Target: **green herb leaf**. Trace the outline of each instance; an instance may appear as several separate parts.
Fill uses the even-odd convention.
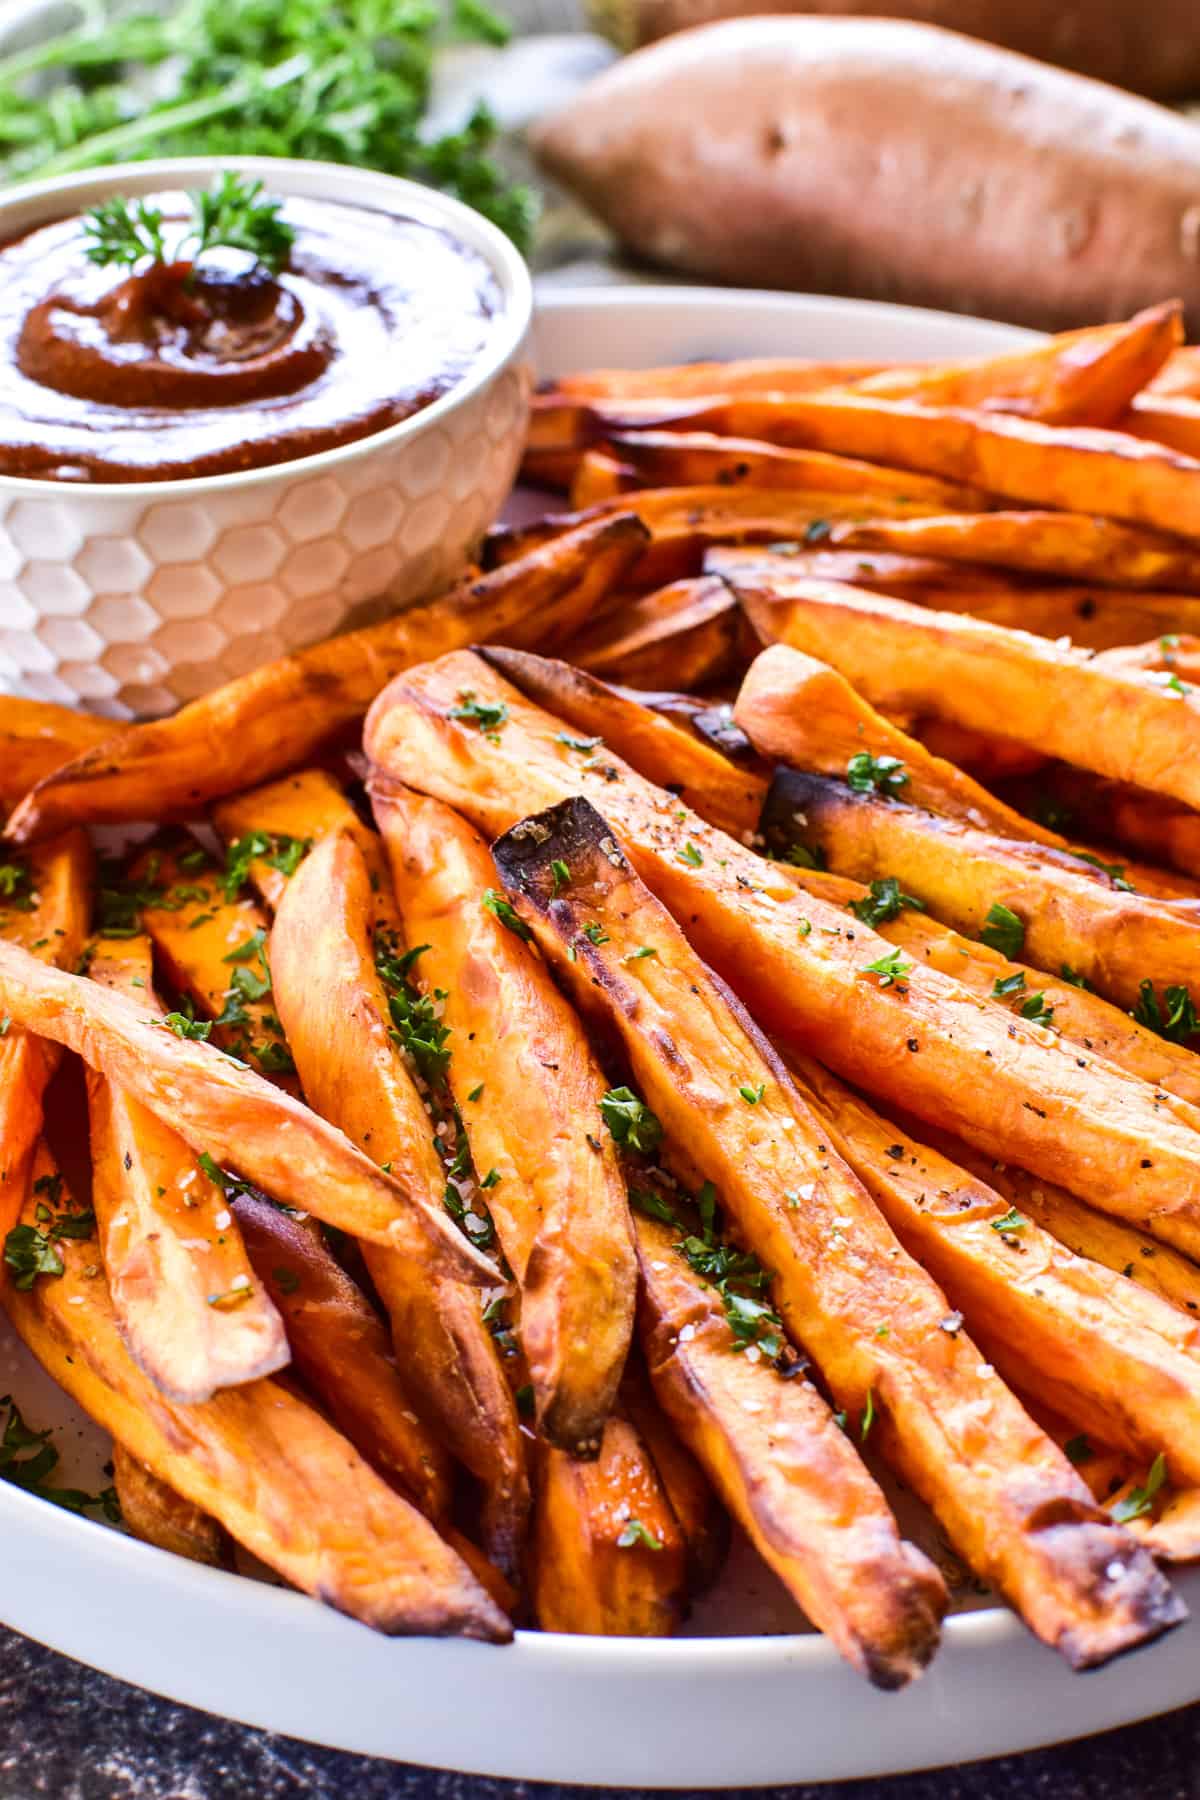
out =
[[[19,1224],[8,1231],[4,1246],[4,1262],[12,1272],[13,1286],[22,1291],[30,1291],[39,1275],[58,1277],[64,1273],[64,1265],[53,1245],[51,1235],[27,1224]]]
[[[629,1518],[617,1539],[617,1547],[622,1548],[630,1548],[638,1546],[654,1551],[661,1551],[663,1547],[662,1541],[654,1536],[638,1518]]]
[[[998,951],[1009,960],[1015,960],[1023,948],[1025,936],[1025,927],[1021,919],[1010,909],[1002,903],[996,902],[990,906],[979,940]]]
[[[876,975],[879,979],[878,984],[881,988],[888,988],[894,985],[901,989],[906,986],[906,978],[912,971],[913,963],[905,960],[901,952],[894,949],[864,967],[862,972]]]
[[[495,916],[506,928],[523,941],[531,942],[534,934],[521,918],[509,901],[492,888],[488,888],[482,898],[483,907]]]
[[[491,702],[478,699],[472,690],[463,690],[458,695],[459,704],[451,710],[448,717],[473,724],[494,743],[499,741],[499,732],[508,720],[509,710],[506,701]]]
[[[1133,885],[1126,877],[1125,865],[1105,862],[1093,853],[1079,850],[1071,850],[1070,854],[1077,860],[1092,866],[1109,877],[1116,890],[1130,893],[1137,892]]]
[[[1139,984],[1139,1001],[1130,1014],[1136,1021],[1171,1042],[1185,1043],[1200,1032],[1200,1018],[1192,1001],[1188,987],[1184,985],[1168,985],[1160,1001],[1152,981],[1146,980]]]
[[[1015,1207],[1011,1207],[1007,1213],[1000,1217],[991,1221],[991,1229],[1002,1235],[1007,1235],[1019,1232],[1025,1229],[1028,1222]]]
[[[868,896],[849,903],[849,911],[862,923],[872,928],[896,918],[904,908],[925,911],[924,903],[902,891],[896,877],[885,877],[871,882]]]
[[[1023,992],[1025,985],[1025,974],[1023,970],[1004,978],[997,978],[993,985],[992,996],[999,999],[1011,998]]]
[[[675,854],[677,860],[691,867],[699,867],[703,865],[703,856],[695,844],[689,840],[682,849]]]
[[[739,1095],[748,1105],[755,1106],[762,1100],[765,1090],[765,1083],[760,1082],[757,1087],[747,1084],[739,1086],[738,1091]]]
[[[196,1019],[190,1012],[181,1012],[177,1011],[166,1014],[162,1022],[179,1038],[196,1041],[208,1041],[213,1028],[213,1021]]]
[[[860,1442],[865,1444],[867,1440],[876,1417],[876,1409],[874,1391],[872,1387],[868,1390],[867,1401],[863,1416],[860,1432]]]
[[[222,171],[208,190],[192,192],[189,197],[193,209],[195,244],[192,254],[194,261],[218,245],[247,252],[268,272],[276,275],[286,263],[295,240],[295,230],[280,217],[282,201],[264,198],[261,180],[249,180],[229,170]]]
[[[60,1463],[59,1453],[52,1443],[50,1429],[36,1432],[27,1425],[11,1396],[0,1397],[0,1406],[9,1410],[0,1444],[0,1478],[25,1491],[74,1513],[82,1515],[89,1511],[99,1511],[110,1523],[119,1524],[121,1517],[115,1491],[110,1487],[93,1496],[81,1490],[47,1486],[47,1478]]]
[[[612,1088],[602,1096],[599,1104],[601,1113],[615,1143],[626,1150],[642,1154],[649,1153],[657,1147],[663,1136],[663,1127],[654,1113],[626,1086]]]
[[[861,752],[850,758],[847,766],[846,779],[851,790],[861,793],[877,793],[887,797],[895,797],[910,780],[902,760],[890,756],[876,757],[866,752]]]
[[[1125,1523],[1146,1515],[1152,1510],[1154,1501],[1167,1479],[1167,1464],[1163,1454],[1159,1453],[1154,1460],[1143,1483],[1136,1486],[1110,1509],[1112,1518],[1119,1523]]]
[[[589,753],[600,747],[603,741],[600,736],[585,738],[576,737],[566,733],[557,733],[555,741],[579,753]]]
[[[553,878],[552,897],[556,896],[570,882],[570,871],[566,862],[560,859],[554,859],[551,864],[551,869]]]

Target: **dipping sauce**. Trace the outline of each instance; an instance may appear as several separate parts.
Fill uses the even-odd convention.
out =
[[[340,202],[286,198],[279,215],[296,235],[284,268],[274,277],[242,251],[214,248],[194,267],[186,261],[157,262],[140,272],[88,263],[84,218],[76,217],[39,227],[0,249],[0,473],[76,482],[163,481],[238,471],[295,460],[378,432],[431,404],[467,375],[488,343],[504,302],[486,260],[447,233],[417,220]],[[165,215],[165,241],[185,245],[192,210],[182,192],[144,196]]]

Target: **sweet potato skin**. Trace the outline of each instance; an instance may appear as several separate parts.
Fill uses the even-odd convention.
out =
[[[112,1452],[113,1480],[124,1525],[134,1536],[161,1549],[207,1566],[229,1569],[233,1566],[232,1545],[223,1527],[207,1513],[179,1495],[119,1443],[114,1443]]]
[[[660,1223],[638,1216],[636,1226],[643,1283],[638,1323],[656,1395],[678,1432],[710,1474],[730,1509],[813,1623],[829,1635],[843,1656],[881,1688],[899,1688],[921,1671],[934,1653],[947,1598],[941,1578],[920,1552],[902,1540],[881,1493],[863,1466],[851,1442],[806,1376],[785,1380],[768,1365],[738,1357],[716,1293],[692,1273],[678,1251],[674,1232]]]
[[[63,1277],[39,1281],[26,1293],[5,1281],[0,1296],[16,1331],[57,1382],[134,1457],[185,1499],[221,1522],[234,1538],[296,1586],[384,1633],[458,1634],[504,1643],[511,1637],[511,1624],[428,1522],[366,1465],[346,1440],[286,1386],[269,1379],[224,1391],[200,1406],[173,1405],[138,1371],[120,1342],[104,1282],[85,1273],[96,1246],[83,1242],[62,1243]],[[38,1171],[53,1168],[42,1158]]]
[[[967,1336],[945,1333],[946,1298],[898,1243],[850,1169],[830,1149],[820,1120],[805,1107],[783,1067],[745,1013],[691,951],[678,925],[638,881],[607,824],[587,801],[577,798],[516,825],[495,846],[496,863],[509,894],[578,1002],[593,1005],[618,1032],[637,1083],[690,1168],[706,1171],[738,1229],[774,1276],[772,1296],[792,1336],[812,1354],[833,1395],[866,1435],[875,1424],[887,1454],[935,1512],[970,1563],[1005,1592],[1035,1631],[1078,1667],[1100,1661],[1160,1630],[1159,1609],[1168,1597],[1151,1563],[1097,1509],[1068,1462],[981,1362]],[[626,945],[651,945],[657,954],[630,962],[622,954]]]
[[[517,642],[567,635],[589,616],[596,595],[618,580],[644,546],[645,530],[627,513],[585,527],[514,570],[495,576],[470,576],[441,599],[364,630],[339,637],[260,668],[183,708],[169,719],[128,727],[49,775],[25,799],[9,819],[5,834],[14,842],[32,841],[75,822],[114,822],[195,814],[211,801],[263,781],[309,759],[363,713],[380,686],[400,667],[455,646],[505,635]]]
[[[449,1515],[452,1470],[445,1449],[416,1413],[385,1328],[372,1304],[343,1270],[316,1234],[285,1212],[254,1194],[239,1194],[231,1204],[255,1270],[282,1316],[296,1371],[358,1451],[431,1520],[440,1525]]]
[[[1092,1061],[1081,1071],[1075,1048],[988,1005],[935,969],[914,969],[901,992],[876,987],[865,966],[886,952],[883,940],[857,923],[849,935],[843,906],[799,891],[789,877],[612,757],[589,774],[559,741],[559,721],[528,703],[478,657],[459,655],[399,678],[379,697],[367,721],[366,745],[381,779],[423,784],[486,831],[499,834],[527,815],[580,792],[597,797],[647,883],[687,927],[689,938],[768,1028],[803,1029],[807,1047],[840,1074],[1004,1160],[1013,1160],[1185,1248],[1200,1251],[1200,1167],[1197,1135],[1139,1083]],[[509,708],[500,743],[482,745],[450,719],[458,690],[466,687]],[[1146,1141],[1157,1144],[1150,1171],[1144,1168]]]
[[[388,1036],[388,1004],[374,961],[370,932],[372,898],[365,863],[351,838],[323,838],[293,876],[276,917],[271,942],[277,1001],[311,1104],[375,1162],[385,1165],[430,1206],[441,1206],[448,1175],[433,1145],[433,1125],[398,1049]],[[486,1549],[507,1575],[518,1570],[529,1499],[516,1407],[482,1314],[481,1296],[435,1259],[364,1246],[368,1267],[391,1320],[398,1361],[424,1416],[482,1485],[487,1498]],[[471,1252],[489,1271],[491,1290],[504,1287],[499,1268],[475,1251]]]
[[[426,946],[417,968],[426,989],[445,993],[441,1020],[450,1031],[449,1081],[467,1130],[479,1178],[498,1177],[485,1196],[520,1293],[521,1340],[534,1393],[538,1430],[553,1444],[579,1458],[597,1455],[633,1334],[636,1269],[626,1190],[614,1147],[593,1129],[606,1085],[579,1024],[539,962],[483,902],[498,881],[491,856],[472,828],[440,803],[402,789],[376,799],[376,814],[387,845],[407,939]]]
[[[1130,0],[1111,0],[1101,8],[1088,4],[1059,6],[1051,13],[1037,0],[1007,0],[1001,7],[970,0],[889,0],[888,16],[944,27],[1126,89],[1162,99],[1191,97],[1200,85],[1200,56],[1188,7],[1168,0],[1148,13]],[[625,51],[721,19],[769,13],[876,17],[878,0],[736,0],[633,0],[626,6],[611,0],[596,0],[593,10],[597,21]]]
[[[1182,294],[1193,331],[1199,299],[1185,222],[1200,172],[1200,154],[1185,120],[1099,84],[932,27],[900,21],[792,17],[735,20],[684,33],[620,62],[536,128],[532,142],[542,164],[643,255],[702,278],[903,301],[1057,330],[1122,317],[1173,294]],[[880,118],[890,120],[890,158],[862,176]],[[913,195],[921,195],[920,229],[913,226]]]
[[[569,646],[571,663],[606,679],[641,688],[673,686],[699,690],[738,670],[740,642],[746,634],[742,617],[729,588],[713,578],[697,577],[633,599],[599,621]]]

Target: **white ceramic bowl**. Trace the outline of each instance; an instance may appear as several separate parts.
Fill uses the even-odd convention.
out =
[[[513,479],[525,427],[530,381],[527,352],[531,297],[525,263],[504,235],[469,208],[436,192],[390,176],[317,163],[256,158],[221,158],[220,165],[262,178],[275,194],[325,198],[384,208],[443,228],[485,258],[503,295],[504,311],[477,365],[459,385],[410,419],[340,448],[259,470],[192,479],[134,484],[76,484],[0,475],[0,675],[29,695],[119,716],[161,714],[256,665],[422,597],[447,582],[495,517]],[[14,188],[0,203],[0,240],[89,207],[110,194],[209,185],[217,164],[203,159],[159,159]]]

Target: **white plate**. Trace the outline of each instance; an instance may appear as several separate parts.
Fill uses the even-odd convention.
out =
[[[744,1551],[684,1637],[669,1641],[601,1640],[523,1633],[508,1650],[455,1642],[385,1640],[294,1593],[192,1565],[64,1513],[0,1482],[0,1615],[6,1623],[65,1653],[161,1694],[244,1722],[344,1749],[497,1776],[612,1785],[700,1787],[812,1781],[891,1773],[1026,1749],[1154,1715],[1200,1697],[1200,1628],[1193,1624],[1126,1661],[1082,1679],[1032,1640],[1006,1611],[989,1607],[951,1618],[940,1656],[924,1678],[901,1695],[880,1695],[847,1670],[823,1640],[805,1632],[771,1577]],[[979,354],[1017,344],[1029,334],[959,317],[821,298],[679,289],[555,293],[542,304],[535,340],[544,375],[603,364],[634,366],[705,356],[802,354],[826,358],[912,358]],[[0,1393],[11,1387],[34,1424],[57,1426],[65,1480],[94,1481],[106,1452],[100,1439],[0,1326]],[[1200,1608],[1200,1574],[1179,1583]]]

